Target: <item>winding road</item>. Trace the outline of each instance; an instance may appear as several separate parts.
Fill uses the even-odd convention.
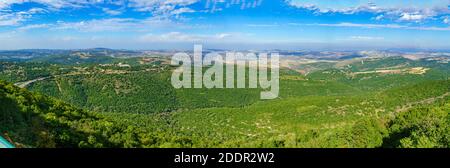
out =
[[[24,88],[33,83],[39,81],[45,80],[51,77],[42,77],[40,78],[39,78],[27,81],[15,83],[14,85],[15,85],[21,88]]]

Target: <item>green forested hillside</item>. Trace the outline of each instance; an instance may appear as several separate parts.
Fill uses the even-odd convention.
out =
[[[0,101],[1,105],[0,112],[0,130],[2,135],[11,139],[16,147],[43,147],[47,148],[62,147],[136,147],[159,147],[167,142],[184,145],[184,141],[190,141],[185,137],[180,137],[172,132],[170,128],[164,128],[167,123],[163,116],[148,116],[144,118],[135,117],[135,115],[131,114],[125,117],[112,115],[106,116],[99,113],[85,111],[63,102],[43,95],[29,92],[25,89],[21,89],[9,83],[0,80]],[[140,123],[139,127],[129,123]]]
[[[0,99],[1,107],[0,132],[13,141],[17,147],[449,147],[449,123],[450,85],[448,64],[440,64],[424,61],[406,61],[402,59],[389,58],[361,63],[352,63],[342,69],[328,66],[308,74],[302,74],[294,70],[282,69],[280,79],[280,97],[273,100],[259,100],[260,89],[174,89],[170,83],[171,67],[153,64],[127,67],[84,65],[66,65],[38,63],[2,63],[1,79],[14,82],[34,81],[25,85],[26,90],[19,88],[8,82],[0,82]],[[32,79],[47,77],[41,80]]]
[[[115,125],[103,119],[99,115],[81,110],[74,107],[61,101],[57,100],[38,94],[34,94],[22,89],[16,87],[11,84],[0,81],[1,116],[0,121],[0,129],[2,133],[6,134],[9,138],[13,140],[15,145],[19,147],[94,147],[111,146],[113,144],[104,139],[100,133],[109,133],[106,131]]]
[[[402,90],[410,93],[408,97],[399,96],[394,98],[382,94],[377,104],[381,107],[368,107],[363,103],[372,100],[361,97],[307,97],[300,99],[292,99],[256,104],[242,108],[213,108],[179,112],[154,114],[150,115],[122,113],[107,113],[103,114],[81,110],[55,99],[26,91],[4,82],[0,83],[0,97],[2,105],[1,112],[0,129],[20,147],[449,147],[449,95],[433,96],[448,91],[449,81],[427,83],[428,88],[420,85]],[[417,100],[415,105],[410,104],[403,108],[392,106],[403,104],[410,101],[410,96],[416,96]],[[391,106],[396,108],[383,111],[378,108]]]

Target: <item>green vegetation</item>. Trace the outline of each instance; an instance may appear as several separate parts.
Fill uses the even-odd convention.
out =
[[[332,63],[320,64],[316,62],[307,66],[316,70],[306,75],[294,70],[281,69],[280,96],[273,100],[259,100],[260,89],[174,89],[170,83],[171,67],[160,63],[138,64],[139,58],[122,59],[109,65],[101,66],[93,64],[70,65],[64,64],[30,63],[2,63],[0,78],[12,82],[22,82],[44,77],[49,78],[31,83],[22,89],[5,82],[0,82],[0,101],[1,105],[0,131],[15,142],[19,147],[289,147],[384,147],[388,148],[405,147],[437,147],[448,148],[450,144],[450,85],[448,64],[422,60],[414,61],[395,57],[391,58],[368,60],[363,63],[358,61],[341,67]],[[128,63],[131,67],[119,67],[117,63]]]
[[[450,110],[449,96],[437,97],[434,103],[417,107],[403,111],[399,110],[393,119],[386,115],[369,113],[371,108],[367,108],[367,113],[358,114],[363,107],[358,107],[357,98],[340,98],[340,103],[332,102],[336,97],[325,99],[321,97],[306,97],[302,99],[291,99],[266,103],[257,103],[248,107],[240,108],[213,108],[182,112],[162,113],[151,115],[120,113],[106,113],[102,114],[81,110],[60,101],[37,94],[32,93],[1,81],[0,86],[0,98],[2,105],[1,111],[0,130],[8,135],[20,147],[448,147],[450,126],[448,114]],[[442,89],[449,86],[447,82],[430,83],[430,89]],[[346,110],[342,104],[351,105]],[[379,103],[383,105],[394,99]],[[407,101],[399,97],[397,101]],[[418,86],[407,91],[417,90]],[[322,105],[329,104],[328,108]],[[316,113],[321,110],[325,113]]]
[[[388,147],[417,148],[450,148],[450,114],[449,116],[450,108],[449,98],[433,106],[421,106],[400,114],[389,124],[389,129],[390,135],[387,137],[383,146]]]

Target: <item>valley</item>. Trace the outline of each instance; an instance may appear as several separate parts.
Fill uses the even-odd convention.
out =
[[[8,56],[0,62],[0,67],[2,115],[0,131],[7,132],[16,145],[20,147],[166,147],[267,147],[271,148],[312,147],[448,147],[450,143],[449,131],[450,93],[450,68],[447,55],[435,53],[404,53],[384,51],[376,52],[281,52],[280,63],[280,96],[275,100],[260,100],[261,89],[175,89],[170,82],[170,77],[175,67],[168,64],[170,53],[156,54],[149,52],[96,49],[88,53],[81,51],[58,51],[59,55],[31,57]]]

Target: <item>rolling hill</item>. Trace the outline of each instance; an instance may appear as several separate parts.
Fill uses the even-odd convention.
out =
[[[399,57],[369,58],[361,61],[359,57],[322,64],[312,63],[307,66],[314,71],[304,74],[304,69],[282,68],[280,76],[280,97],[273,100],[259,100],[260,89],[174,89],[170,83],[170,77],[173,67],[160,63],[140,63],[144,58],[121,58],[121,62],[127,62],[130,66],[125,67],[120,64],[57,64],[45,62],[2,62],[0,78],[24,87],[20,88],[10,83],[1,81],[0,86],[1,111],[0,132],[12,140],[17,147],[389,147],[449,147],[449,97],[450,86],[448,65],[434,60],[410,60]]]

